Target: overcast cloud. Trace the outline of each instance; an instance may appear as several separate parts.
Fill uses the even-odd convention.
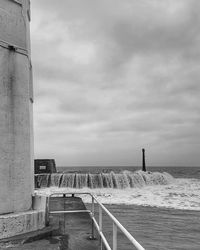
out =
[[[148,165],[168,165],[200,166],[200,107],[199,103],[200,93],[200,0],[122,0],[33,0],[32,5],[31,38],[32,44],[32,58],[34,70],[34,83],[35,95],[34,112],[35,158],[55,158],[58,165],[141,165],[141,148],[146,148],[147,160]]]

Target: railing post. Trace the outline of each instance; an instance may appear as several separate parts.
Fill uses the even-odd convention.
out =
[[[102,233],[102,209],[100,205],[99,207],[99,228]]]
[[[92,195],[92,214],[94,217],[94,197]]]
[[[50,221],[49,214],[50,210],[49,212],[50,209],[49,208],[50,203],[49,205],[50,201],[50,197],[48,196],[46,199],[46,223],[45,221],[46,226],[49,226],[50,223],[48,222]]]
[[[91,240],[95,240],[96,239],[94,235],[94,223],[93,219],[94,215],[94,198],[92,195],[92,202],[91,217],[91,234],[90,238]]]
[[[113,250],[117,250],[117,227],[115,223],[113,223]]]
[[[63,197],[63,201],[64,201],[63,206],[64,212],[66,209],[66,203],[65,205],[66,198],[66,194],[64,194]],[[64,216],[64,229],[63,227],[64,231],[64,235],[65,233],[65,225],[66,215],[65,212],[63,218]]]
[[[99,229],[101,233],[102,231],[102,209],[100,205],[99,206]],[[100,249],[102,250],[103,248],[102,239],[100,235]]]

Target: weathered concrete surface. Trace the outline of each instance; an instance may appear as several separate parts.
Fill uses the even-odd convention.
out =
[[[59,240],[55,238],[56,239],[54,239],[50,237],[45,239],[44,239],[33,242],[26,244],[13,245],[10,243],[2,245],[2,247],[0,247],[1,250],[5,249],[6,250],[61,250],[59,242]]]
[[[54,215],[50,216],[50,225],[54,230],[51,235],[49,235],[43,239],[37,240],[33,242],[22,244],[16,244],[16,240],[7,244],[1,245],[0,243],[0,249],[19,250],[59,250],[96,250],[100,249],[100,244],[98,236],[96,230],[94,232],[98,239],[94,240],[87,239],[91,236],[91,219],[89,214],[77,213],[79,214],[68,214]],[[50,210],[85,210],[86,208],[81,199],[77,197],[68,197],[64,198],[61,197],[57,198],[52,198],[50,202]],[[42,199],[43,201],[43,197],[37,197]],[[41,204],[38,199],[38,204]]]
[[[49,226],[38,230],[29,232],[24,234],[16,235],[8,238],[2,239],[0,241],[0,249],[7,247],[9,245],[21,246],[24,244],[31,243],[35,241],[37,241],[51,237],[52,237],[54,229],[53,227]]]
[[[44,228],[45,224],[45,212],[43,211],[29,210],[31,211],[22,212],[18,213],[14,213],[7,215],[1,215],[0,218],[0,239],[2,239],[10,237],[29,232]]]
[[[99,241],[97,232],[94,229],[95,235],[98,238],[95,240],[90,240],[89,238],[91,235],[92,227],[90,215],[87,213],[71,213],[69,214],[52,215],[50,218],[50,223],[56,227],[56,224],[59,224],[60,229],[60,233],[62,236],[60,239],[60,249],[62,250],[66,249],[67,250],[95,250],[99,249]],[[81,198],[77,197],[68,197],[64,198],[58,197],[60,198],[51,198],[50,203],[50,210],[68,210],[66,211],[75,210],[87,210]]]
[[[43,234],[50,229],[46,228],[45,228],[46,224],[46,220],[47,212],[46,214],[47,204],[47,197],[45,196],[39,196],[37,195],[33,197],[33,210],[31,210],[23,212],[6,214],[7,215],[0,215],[0,249],[4,249],[3,248],[4,245],[6,248],[7,243],[11,242],[12,243],[19,242],[20,244],[26,240],[26,242],[29,236],[27,233],[37,231],[41,229],[45,229],[41,231],[41,234]],[[36,232],[30,235],[31,238],[35,235],[38,235],[37,239],[38,237],[39,239],[40,232]],[[23,234],[24,236],[20,235]]]
[[[21,3],[21,4],[16,3],[14,2],[16,1],[8,0],[1,0],[0,3],[0,10],[1,8],[0,15],[0,39],[10,42],[11,42],[16,45],[22,47],[26,47],[26,24],[23,19],[22,12],[22,0],[18,2]],[[12,31],[16,30],[15,31],[15,32]]]
[[[3,239],[15,236],[20,234],[24,234],[44,228],[46,225],[46,211],[47,197],[45,196],[34,196],[33,199],[33,210],[22,212],[0,215],[0,240]]]
[[[17,2],[13,0],[1,0],[0,3],[0,118],[0,201],[0,214],[25,211],[30,209],[32,200],[31,195],[33,191],[33,151],[32,128],[32,105],[31,101],[32,93],[32,88],[30,54],[29,16],[28,12],[29,0],[22,0]],[[8,45],[15,45],[25,49],[23,50],[11,47]]]

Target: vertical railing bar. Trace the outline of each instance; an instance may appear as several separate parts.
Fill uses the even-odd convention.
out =
[[[91,217],[91,228],[92,226],[91,231],[91,239],[95,239],[94,232],[94,220],[93,222],[94,214],[94,198],[92,195],[92,202]]]
[[[94,197],[92,195],[92,214],[94,217]]]
[[[99,207],[99,226],[101,232],[102,230],[102,209],[100,205]]]
[[[49,200],[50,200],[49,196],[47,196],[46,201],[46,226],[49,226],[49,220],[50,222],[49,213]]]
[[[113,221],[113,250],[117,250],[117,227],[115,223]]]
[[[66,203],[65,205],[66,198],[66,194],[63,194],[63,202],[64,200],[63,206],[64,212],[66,209]],[[66,230],[65,225],[66,227],[65,223],[66,224],[65,222],[66,218],[66,214],[64,213],[63,217],[64,215],[64,234]]]
[[[102,209],[100,205],[99,207],[99,229],[101,233],[102,231]],[[100,249],[102,250],[103,248],[102,239],[100,235]]]

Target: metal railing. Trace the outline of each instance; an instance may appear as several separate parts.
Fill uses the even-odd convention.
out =
[[[99,234],[100,238],[101,250],[103,249],[103,245],[105,246],[106,250],[117,250],[117,234],[118,230],[120,230],[137,250],[145,250],[135,239],[122,225],[108,210],[104,205],[97,200],[97,198],[90,193],[66,192],[58,192],[51,194],[48,197],[46,210],[47,208],[47,220],[49,223],[49,215],[51,214],[72,213],[89,213],[90,216],[92,220],[92,234],[91,239],[94,239],[94,224],[96,228],[96,229]],[[50,199],[51,197],[55,196],[57,197],[62,195],[66,196],[67,195],[73,195],[71,196],[77,195],[81,196],[82,195],[87,195],[91,196],[92,201],[91,202],[91,210],[79,210],[65,211],[67,210],[61,211],[50,211],[50,205],[49,207]],[[103,218],[102,214],[103,210],[106,214],[111,220],[113,224],[113,237],[112,242],[113,244],[112,249],[110,246],[104,234],[103,233]],[[99,224],[98,224],[96,219],[95,218],[95,201],[98,206],[99,212]]]

